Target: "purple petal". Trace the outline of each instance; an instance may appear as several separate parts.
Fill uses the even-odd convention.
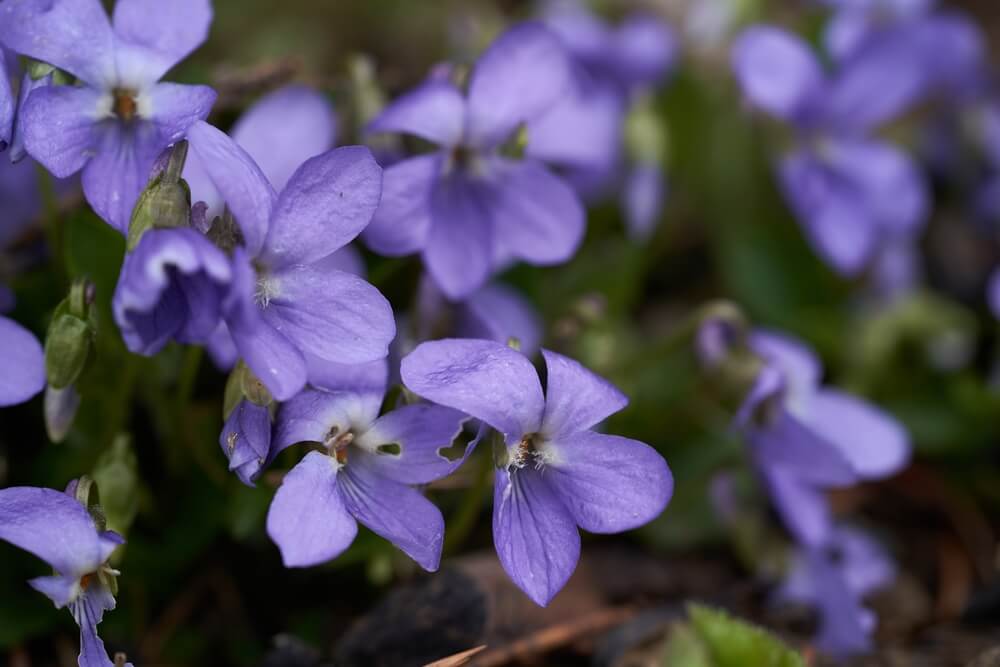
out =
[[[303,355],[291,341],[275,328],[264,321],[257,326],[247,330],[230,322],[230,328],[237,350],[247,365],[264,384],[275,398],[280,401],[288,400],[303,388],[307,380],[307,371]]]
[[[624,201],[625,216],[629,235],[633,239],[641,241],[647,240],[655,230],[661,214],[666,194],[665,177],[658,164],[644,164],[635,167],[629,173],[625,184]]]
[[[280,195],[273,210],[270,228],[264,243],[263,259],[272,270],[295,264],[308,264],[328,256],[354,239],[372,219],[379,202],[382,184],[382,171],[367,147],[349,146],[332,150],[310,159],[297,169]]]
[[[358,277],[342,272],[322,272],[310,266],[292,266],[264,280],[273,282],[273,295],[264,310],[264,318],[303,351],[321,358],[346,363],[361,363],[387,357],[389,344],[395,335],[395,323],[390,305],[377,289]]]
[[[459,91],[448,81],[430,80],[419,87],[390,103],[368,126],[368,132],[394,132],[411,134],[443,146],[455,146],[461,141],[466,119],[465,101]]]
[[[196,85],[186,85],[170,83],[159,83],[148,92],[151,111],[150,119],[155,126],[159,135],[159,150],[184,138],[188,129],[196,122],[205,120],[218,96],[211,87]]]
[[[278,192],[284,189],[295,170],[307,160],[333,148],[336,137],[336,119],[332,105],[324,95],[304,85],[289,85],[272,92],[259,100],[242,115],[232,129],[231,136],[254,160]]]
[[[675,60],[678,47],[678,40],[669,26],[654,16],[646,14],[636,14],[626,18],[614,35],[615,65],[620,80],[631,85],[653,85],[664,77]]]
[[[172,66],[183,59],[206,40],[212,19],[212,9],[210,0],[172,0],[168,3],[157,0],[118,0],[115,4],[112,21],[116,35],[130,42],[145,47],[165,56],[165,69],[157,74],[156,79]]]
[[[0,159],[0,199],[4,207],[4,215],[0,217],[0,247],[6,247],[20,235],[30,225],[35,222],[42,210],[38,187],[38,169],[34,160],[23,160],[14,165],[7,159]],[[4,308],[0,305],[0,313],[5,312]],[[0,302],[6,301],[0,297]]]
[[[194,229],[175,229],[153,229],[144,234],[135,250],[126,256],[113,299],[115,319],[130,351],[148,356],[156,353],[172,338],[188,343],[204,343],[213,335],[220,323],[223,302],[233,272],[225,254]]]
[[[615,164],[619,157],[624,112],[620,95],[610,86],[582,86],[578,94],[566,96],[545,113],[530,122],[527,132],[528,140],[526,155],[535,159],[570,167],[605,169]],[[587,141],[580,141],[580,137],[587,137]]]
[[[93,88],[69,86],[45,86],[32,92],[22,110],[18,122],[24,133],[24,140],[28,152],[58,178],[66,177],[80,170],[87,162],[97,145],[99,138],[94,117],[99,103],[100,93]]]
[[[858,482],[858,473],[845,454],[826,437],[827,433],[793,414],[789,409],[785,408],[772,418],[771,422],[751,434],[754,455],[761,466],[779,466],[790,474],[794,474],[798,479],[813,485],[830,486],[844,486]]]
[[[97,625],[101,622],[104,612],[115,609],[115,601],[109,590],[100,584],[90,586],[71,606],[70,610],[80,629],[80,652],[78,660],[79,667],[112,667],[113,664],[109,658],[105,647],[97,632]]]
[[[989,280],[987,299],[989,305],[995,317],[1000,319],[1000,269],[994,271]]]
[[[519,124],[530,121],[550,109],[572,86],[571,66],[568,55],[557,37],[540,23],[524,23],[510,29],[494,41],[476,64],[471,77],[469,88],[466,139],[479,147],[492,147],[504,141]]]
[[[556,492],[575,522],[583,529],[596,533],[617,533],[641,526],[660,515],[673,495],[673,477],[663,457],[652,448],[641,442],[622,437],[586,431],[567,435],[543,445],[543,455],[547,461],[542,470],[542,477]]]
[[[781,162],[779,175],[785,196],[803,227],[810,242],[827,263],[842,274],[853,275],[860,271],[873,253],[877,239],[878,226],[864,200],[864,196],[808,153],[800,152],[788,156]]]
[[[198,156],[208,176],[237,220],[243,235],[247,250],[253,258],[260,253],[267,235],[271,216],[277,197],[274,189],[249,155],[224,133],[201,120],[186,130],[191,148]]]
[[[267,518],[267,533],[279,547],[285,567],[306,567],[319,564],[336,557],[349,547],[357,533],[357,521],[349,514],[338,485],[342,484],[335,459],[314,450],[308,453],[284,478],[271,504]]]
[[[783,120],[801,123],[812,110],[824,86],[824,76],[814,55],[800,39],[780,29],[767,26],[755,26],[745,30],[736,41],[732,50],[732,65],[744,93],[752,104]]]
[[[565,262],[574,255],[582,241],[585,229],[585,211],[575,191],[564,181],[539,163],[529,159],[519,162],[497,159],[494,163],[492,198],[490,208],[494,221],[493,226],[496,242],[514,256],[530,263],[545,265]]]
[[[443,517],[437,507],[417,491],[403,484],[381,477],[362,467],[355,467],[349,464],[342,473],[341,488],[345,504],[352,515],[361,523],[377,534],[391,542],[427,571],[436,571],[439,565],[445,528]]]
[[[80,579],[78,575],[54,575],[34,578],[28,581],[29,585],[49,598],[57,608],[62,608],[73,602],[80,593]]]
[[[782,375],[787,394],[794,399],[811,397],[815,392],[819,384],[822,372],[821,363],[811,348],[801,341],[788,335],[769,330],[757,329],[751,333],[749,345],[754,352],[764,358],[768,365],[778,369]]]
[[[383,185],[381,199],[373,218],[362,234],[365,244],[380,254],[390,256],[401,256],[416,252],[424,248],[431,223],[430,201],[434,183],[441,171],[441,156],[438,152],[408,159],[388,167],[383,174]]]
[[[9,318],[0,316],[0,359],[4,371],[0,376],[0,406],[7,406],[25,402],[40,392],[45,384],[44,357],[42,347],[33,334]]]
[[[28,487],[11,487],[0,490],[0,538],[40,558],[50,565],[60,574],[77,578],[96,571],[106,558],[106,552],[91,516],[81,504],[67,494],[52,489]]]
[[[489,207],[489,195],[481,183],[456,173],[438,182],[431,195],[431,209],[432,221],[423,252],[424,262],[429,273],[445,295],[454,300],[461,300],[483,285],[491,273],[494,225]]]
[[[564,435],[575,434],[591,428],[613,414],[623,409],[628,403],[628,398],[613,385],[572,359],[542,348],[547,370],[546,405],[541,429],[544,434],[553,439]]]
[[[878,408],[858,398],[836,390],[829,389],[818,392],[809,403],[805,421],[827,441],[833,444],[863,478],[876,479],[888,477],[898,472],[907,465],[910,457],[909,437],[899,422]]]
[[[324,443],[332,433],[343,434],[349,431],[365,431],[376,420],[382,401],[382,394],[370,391],[339,391],[331,392],[306,389],[281,405],[275,421],[273,456],[288,447],[303,442]]]
[[[422,343],[401,361],[401,376],[406,387],[427,400],[462,411],[485,422],[502,433],[509,445],[518,442],[523,435],[539,432],[545,403],[537,374],[530,362],[520,353],[500,343],[483,340],[447,339]]]
[[[309,381],[312,386],[328,391],[350,391],[377,394],[380,402],[388,386],[389,367],[387,358],[356,364],[346,364],[324,360],[308,354],[307,359],[309,370]],[[372,416],[373,421],[377,414]]]
[[[5,149],[12,141],[16,102],[7,72],[6,60],[2,49],[0,49],[0,150]]]
[[[451,461],[441,454],[440,450],[450,447],[455,439],[460,435],[468,418],[464,413],[440,406],[425,404],[405,405],[382,416],[354,441],[365,451],[364,463],[377,474],[398,482],[408,484],[425,484],[451,474],[464,460],[464,456]],[[398,445],[398,453],[378,448],[393,444]]]
[[[826,554],[819,550],[812,549],[807,552],[807,558],[812,577],[816,583],[821,612],[821,621],[816,644],[823,650],[837,656],[844,656],[871,651],[869,614],[861,605],[859,597],[851,592],[845,579],[836,570],[834,564]]]
[[[788,530],[797,541],[805,545],[817,546],[825,544],[829,538],[832,522],[829,506],[823,492],[814,486],[805,482],[794,472],[775,466],[761,470],[770,492],[774,506]]]
[[[455,331],[456,336],[467,338],[487,338],[505,344],[511,339],[517,339],[522,353],[530,358],[537,352],[541,341],[543,328],[540,317],[529,302],[514,290],[500,284],[494,283],[485,286],[473,294],[460,306]]]
[[[502,565],[515,584],[540,606],[545,606],[565,584],[576,567],[580,550],[580,538],[576,523],[555,491],[539,472],[531,468],[525,468],[512,473],[497,469],[495,479],[493,523],[494,543]]]
[[[271,444],[271,421],[268,407],[257,405],[244,399],[234,409],[227,420],[219,436],[219,443],[229,462],[229,470],[234,471],[243,483],[251,486],[268,458]]]
[[[112,84],[116,75],[114,56],[114,36],[106,14],[100,0],[7,0],[0,5],[0,42],[10,50],[53,65],[69,72],[91,85]]]
[[[313,267],[323,272],[338,271],[348,273],[363,279],[366,278],[367,270],[364,259],[359,250],[354,246],[348,245],[313,263]]]

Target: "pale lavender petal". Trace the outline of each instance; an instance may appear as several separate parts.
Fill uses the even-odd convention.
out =
[[[388,167],[384,172],[381,199],[373,218],[362,234],[363,241],[377,253],[388,256],[401,256],[416,252],[424,248],[431,224],[431,193],[442,167],[442,156],[438,152],[408,159]]]
[[[307,86],[294,84],[279,89],[260,99],[241,116],[232,129],[231,136],[254,160],[278,192],[284,189],[295,170],[307,160],[332,148],[335,144],[337,125],[333,107],[325,95]]]
[[[224,425],[219,437],[219,443],[229,462],[229,470],[234,471],[243,483],[251,486],[268,458],[271,444],[271,421],[268,407],[257,405],[245,399],[235,407]]]
[[[671,498],[673,490],[673,477],[663,457],[645,443],[622,437],[586,431],[574,434],[567,434],[542,445],[542,455],[546,462],[542,470],[542,477],[555,491],[577,524],[583,529],[596,533],[617,533],[641,526],[660,515]]]
[[[265,240],[262,258],[272,270],[295,264],[307,264],[322,259],[349,243],[368,225],[378,206],[382,185],[382,172],[368,148],[361,146],[348,146],[329,151],[308,160],[297,169],[278,198],[271,217],[271,225]]]
[[[184,138],[188,129],[196,122],[205,120],[217,97],[216,92],[208,86],[167,83],[158,83],[148,93],[148,100],[150,107],[150,119],[155,126],[159,135],[159,148],[161,149]]]
[[[989,281],[987,299],[989,305],[995,317],[1000,319],[1000,270],[995,270],[991,276]]]
[[[826,51],[838,63],[845,61],[862,46],[866,39],[872,35],[874,29],[872,12],[865,10],[858,11],[850,10],[836,12],[828,21],[823,32],[823,43]]]
[[[455,330],[457,336],[467,338],[488,338],[504,344],[515,338],[519,343],[521,352],[529,358],[534,356],[541,343],[543,328],[540,316],[526,299],[514,290],[504,285],[494,283],[485,286],[470,296],[459,308]]]
[[[210,0],[172,0],[166,3],[159,0],[118,0],[115,4],[112,22],[117,36],[135,44],[141,45],[166,56],[167,69],[187,56],[206,40],[212,19],[212,9]],[[162,75],[166,70],[156,76]]]
[[[879,230],[863,194],[840,178],[830,169],[805,152],[799,152],[783,158],[779,171],[780,180],[785,196],[814,248],[827,263],[842,274],[853,275],[859,273],[874,252]]]
[[[213,362],[220,371],[227,372],[231,370],[238,360],[239,354],[234,343],[228,327],[224,322],[220,322],[216,329],[209,338],[205,346]]]
[[[623,201],[628,232],[630,237],[639,241],[647,240],[654,231],[661,215],[666,193],[665,175],[659,165],[650,163],[637,166],[631,170],[626,179]]]
[[[263,312],[265,319],[304,352],[326,359],[346,363],[361,363],[387,357],[389,344],[395,335],[395,323],[390,304],[378,290],[361,278],[342,272],[322,272],[310,266],[292,266],[266,278],[272,291]]]
[[[99,583],[89,587],[69,608],[80,629],[80,652],[78,660],[79,667],[113,667],[103,642],[98,635],[97,626],[102,620],[104,612],[115,609],[115,601],[109,590]]]
[[[348,245],[313,263],[313,267],[323,272],[338,271],[348,273],[364,279],[367,273],[365,261],[360,251],[354,245]]]
[[[306,389],[281,405],[275,421],[272,456],[290,446],[304,442],[324,443],[331,435],[342,434],[352,431],[366,431],[377,417],[382,400],[381,394],[370,391],[322,391]]]
[[[910,457],[910,444],[908,435],[899,422],[876,406],[838,390],[826,389],[817,393],[809,403],[805,417],[806,423],[826,440],[836,447],[862,477],[868,479],[879,479],[893,475],[906,466]]]
[[[104,550],[93,520],[85,508],[71,496],[53,489],[29,487],[11,487],[0,490],[0,538],[40,558],[53,567],[61,575],[77,577],[96,571],[103,562]]]
[[[611,86],[580,86],[577,95],[567,95],[546,112],[530,122],[527,129],[528,143],[524,153],[532,158],[573,168],[587,168],[606,169],[615,164],[619,157],[624,113],[621,97]],[[581,141],[580,137],[587,137],[587,141]]]
[[[440,450],[450,447],[463,430],[463,425],[470,419],[463,412],[431,404],[415,404],[401,407],[386,414],[376,420],[371,427],[356,438],[355,443],[365,451],[364,464],[377,474],[401,483],[410,484],[425,484],[448,475],[460,466],[465,457],[450,460],[441,454]],[[398,452],[384,446],[398,445]]]
[[[30,586],[48,597],[57,608],[62,608],[74,601],[80,593],[80,580],[79,575],[55,575],[34,578],[28,581]]]
[[[342,472],[341,486],[344,502],[351,514],[361,523],[377,534],[391,542],[427,571],[436,571],[439,565],[445,529],[443,517],[437,507],[417,491],[408,486],[382,477],[363,467],[354,467],[349,464]]]
[[[224,133],[200,120],[187,129],[187,134],[192,151],[197,153],[210,179],[239,224],[250,256],[255,257],[260,253],[267,235],[271,216],[277,197],[274,189],[249,155]]]
[[[583,239],[585,228],[585,212],[578,196],[568,184],[539,163],[532,160],[517,162],[498,159],[493,162],[494,171],[491,177],[493,186],[490,204],[495,241],[513,256],[535,264],[547,265],[565,262],[575,254]]]
[[[783,120],[798,122],[803,122],[812,111],[824,87],[824,77],[817,60],[806,44],[797,37],[783,30],[767,26],[755,26],[745,30],[736,41],[732,50],[732,64],[744,94],[754,105]]]
[[[575,434],[591,428],[613,414],[623,409],[628,403],[628,398],[612,384],[574,360],[546,349],[542,349],[547,369],[546,403],[541,430],[546,436],[554,439],[564,435]]]
[[[26,148],[31,155],[57,177],[62,178],[77,172],[85,165],[98,144],[99,139],[95,119],[101,93],[92,88],[69,86],[46,86],[33,91],[21,111],[18,121],[19,126],[23,131]]]
[[[303,355],[295,345],[284,335],[268,323],[262,321],[258,326],[246,329],[231,323],[229,325],[236,348],[247,365],[264,384],[275,398],[280,401],[288,400],[303,388],[307,380],[307,371]]]
[[[9,406],[27,401],[43,389],[45,382],[44,358],[42,346],[32,333],[11,319],[0,316],[0,360],[4,371],[0,375],[0,406]]]
[[[828,503],[823,491],[803,481],[794,473],[779,467],[763,468],[762,474],[768,486],[775,509],[782,518],[787,529],[798,542],[807,545],[817,546],[825,544],[830,536],[832,520]]]
[[[388,386],[389,367],[387,358],[356,364],[347,364],[325,360],[311,355],[306,355],[307,363],[309,367],[309,381],[312,386],[328,391],[348,391],[377,394],[380,402]],[[376,417],[376,413],[369,422]]]
[[[615,68],[621,81],[633,85],[652,85],[662,79],[675,61],[678,48],[678,40],[669,26],[655,16],[648,14],[632,14],[620,25],[614,36],[614,46]]]
[[[17,95],[16,106],[14,114],[12,134],[10,140],[10,150],[9,154],[10,162],[15,163],[20,162],[27,154],[25,143],[23,126],[19,119],[30,95],[34,90],[52,85],[53,73],[51,72],[37,79],[33,79],[29,72],[25,71],[21,79],[21,83]]]
[[[494,227],[489,194],[481,183],[454,172],[451,176],[438,182],[431,195],[431,211],[432,221],[423,251],[423,257],[428,272],[447,297],[460,301],[483,285],[490,275],[494,243]]]
[[[92,85],[113,83],[116,72],[114,57],[114,36],[106,14],[100,0],[7,0],[0,5],[0,42],[10,50],[53,65],[70,73]]]
[[[763,358],[768,364],[781,372],[787,396],[794,400],[806,400],[814,394],[821,380],[822,368],[820,361],[813,351],[802,341],[785,334],[758,328],[751,333],[749,344],[752,350]]]
[[[279,547],[285,567],[306,567],[319,564],[336,557],[350,546],[357,533],[357,522],[349,513],[338,487],[342,482],[335,459],[314,450],[308,453],[299,464],[286,474],[271,504],[266,521],[268,535]]]
[[[519,124],[529,121],[550,109],[573,85],[569,56],[559,39],[540,23],[524,23],[512,28],[496,39],[477,62],[472,73],[469,88],[466,139],[479,147],[492,147],[504,141]]]
[[[525,468],[511,473],[504,470],[496,470],[494,489],[493,532],[495,548],[502,565],[515,584],[538,605],[545,606],[565,584],[576,567],[580,551],[580,539],[576,522],[555,491],[538,470]]]
[[[852,592],[843,576],[836,571],[836,566],[822,550],[812,549],[807,551],[807,558],[812,577],[816,583],[817,591],[817,599],[820,605],[821,621],[816,643],[821,649],[839,657],[871,651],[872,616],[861,605],[859,597]]]
[[[460,92],[449,81],[432,79],[414,90],[393,101],[368,125],[368,132],[396,132],[414,135],[443,146],[455,146],[461,141],[466,120],[466,104]]]
[[[501,343],[483,340],[445,339],[422,343],[401,361],[401,376],[406,387],[418,395],[433,402],[462,411],[485,422],[502,433],[508,444],[515,444],[525,434],[538,433],[545,405],[537,373],[526,357]]]
[[[13,139],[13,126],[16,104],[15,99],[8,75],[5,57],[2,49],[0,49],[0,150],[6,149]]]
[[[846,486],[859,481],[859,473],[845,454],[826,437],[826,433],[786,409],[781,409],[768,423],[750,434],[754,456],[763,467],[779,466],[789,474],[794,474],[800,481],[819,486]]]

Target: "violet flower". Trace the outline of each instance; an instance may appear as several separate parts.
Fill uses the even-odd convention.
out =
[[[22,403],[41,392],[45,385],[44,351],[41,345],[33,334],[10,318],[0,316],[0,365],[4,370],[0,377],[0,407]]]
[[[776,601],[802,603],[818,607],[820,615],[819,631],[816,641],[818,647],[834,656],[843,657],[866,652],[872,649],[871,637],[877,622],[875,614],[862,606],[862,597],[890,584],[896,575],[896,568],[891,558],[878,543],[861,531],[840,525],[833,530],[829,543],[822,548],[802,547],[794,554],[787,577],[775,594]]]
[[[318,443],[285,477],[274,498],[267,519],[267,531],[281,551],[286,567],[304,567],[321,563],[340,555],[354,540],[359,522],[389,541],[430,572],[439,567],[445,524],[438,508],[410,485],[428,483],[451,473],[464,460],[451,461],[439,453],[459,436],[468,417],[455,410],[431,404],[410,404],[379,416],[387,381],[387,367],[384,363],[347,367],[326,367],[326,377],[319,380],[327,390],[307,389],[279,407],[275,425],[271,457],[290,445],[303,442]]]
[[[10,144],[12,140],[16,106],[16,101],[8,72],[8,67],[4,50],[0,47],[0,151],[5,150]]]
[[[46,488],[12,487],[0,490],[0,538],[42,559],[55,570],[55,574],[32,579],[28,583],[51,600],[57,608],[68,607],[80,628],[79,667],[111,667],[112,663],[97,632],[97,625],[101,622],[104,612],[116,608],[112,588],[118,572],[109,567],[108,560],[115,549],[125,542],[121,536],[111,531],[99,530],[87,509],[69,494]]]
[[[814,354],[802,343],[778,334],[758,331],[750,336],[750,348],[761,357],[765,364],[752,391],[741,409],[738,422],[749,441],[755,465],[767,485],[777,511],[796,540],[807,546],[822,546],[831,540],[832,523],[824,493],[826,489],[852,485],[860,481],[886,478],[901,470],[908,462],[910,450],[909,439],[904,429],[895,419],[870,403],[839,390],[820,387],[821,366]]]
[[[757,26],[745,30],[733,47],[733,65],[745,95],[753,104],[792,126],[799,138],[798,146],[781,160],[778,170],[783,193],[816,251],[831,266],[844,275],[857,275],[887,244],[912,242],[925,222],[929,203],[925,181],[910,158],[891,144],[868,137],[869,132],[898,113],[923,91],[924,71],[912,57],[912,49],[893,40],[871,44],[841,64],[831,76],[824,73],[819,62],[800,39],[775,27]]]
[[[238,353],[278,400],[288,400],[302,389],[307,379],[306,354],[340,363],[360,363],[386,357],[395,329],[390,304],[374,287],[358,277],[328,267],[321,262],[352,240],[367,225],[378,204],[381,188],[381,170],[366,147],[355,146],[339,148],[309,159],[295,171],[279,195],[249,155],[224,133],[203,122],[196,122],[188,131],[189,142],[238,223],[242,244],[233,249],[233,290],[223,316]]]
[[[557,38],[540,24],[530,23],[511,28],[494,42],[472,69],[467,95],[437,76],[389,105],[369,126],[369,131],[410,133],[440,145],[440,150],[399,162],[386,170],[382,202],[363,239],[379,253],[396,257],[421,251],[428,272],[450,299],[461,300],[483,285],[496,269],[514,258],[543,266],[565,262],[574,254],[584,235],[584,208],[570,186],[530,155],[519,161],[502,155],[501,148],[521,127],[548,112],[572,87],[569,60]]]
[[[244,484],[254,487],[254,481],[269,459],[272,430],[270,410],[267,406],[257,405],[244,398],[235,407],[225,423],[218,442],[229,462],[229,470],[235,473]]]
[[[537,371],[524,355],[495,341],[448,339],[423,343],[402,361],[401,374],[406,387],[424,398],[468,413],[497,430],[505,444],[495,475],[493,534],[498,556],[508,575],[535,603],[545,606],[562,587],[575,569],[580,550],[579,527],[594,533],[615,533],[638,527],[661,514],[672,494],[673,476],[662,457],[648,445],[634,440],[595,432],[592,428],[627,405],[627,398],[617,389],[570,358],[542,349],[547,368],[547,389],[544,395]]]
[[[27,151],[57,177],[65,177],[83,169],[82,182],[87,200],[100,216],[125,234],[132,209],[158,155],[169,145],[180,139],[191,122],[206,116],[216,96],[209,87],[158,83],[161,76],[198,46],[206,37],[212,14],[208,0],[179,0],[167,3],[151,0],[119,0],[110,23],[99,0],[7,0],[0,5],[0,43],[18,53],[50,64],[76,76],[81,85],[43,86],[30,92],[19,119]]]

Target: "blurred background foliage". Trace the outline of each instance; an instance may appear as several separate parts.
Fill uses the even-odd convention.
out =
[[[729,429],[731,412],[707,387],[682,331],[686,317],[707,301],[724,297],[738,304],[756,325],[787,330],[813,343],[826,364],[826,380],[872,397],[903,421],[912,435],[919,465],[982,513],[995,516],[1000,507],[1000,394],[997,390],[998,330],[982,299],[986,275],[999,261],[997,228],[979,229],[966,220],[958,194],[938,182],[934,217],[925,242],[930,265],[927,290],[887,307],[832,273],[812,252],[775,188],[770,162],[782,145],[780,135],[742,106],[723,50],[687,45],[679,68],[654,102],[669,135],[669,204],[654,236],[642,244],[627,239],[617,206],[604,202],[591,208],[586,243],[572,263],[551,268],[516,267],[503,278],[526,293],[545,319],[547,345],[567,353],[619,384],[631,398],[631,407],[614,417],[608,429],[655,445],[669,461],[678,484],[673,502],[658,520],[636,533],[612,538],[586,536],[586,541],[629,540],[656,554],[714,552],[728,542],[710,507],[707,486],[719,470],[744,468],[742,445]],[[393,582],[414,574],[414,564],[364,529],[348,553],[326,566],[286,571],[262,526],[277,479],[270,473],[251,490],[228,473],[218,445],[224,379],[196,349],[173,345],[153,360],[127,354],[113,323],[109,305],[124,249],[123,240],[82,205],[47,210],[36,231],[16,251],[36,259],[52,247],[52,269],[39,262],[16,279],[17,318],[40,333],[73,277],[89,277],[97,286],[100,327],[97,359],[79,387],[84,401],[74,429],[62,446],[47,443],[39,400],[0,412],[0,486],[27,484],[60,488],[86,470],[97,475],[104,496],[127,495],[139,512],[121,556],[121,612],[109,614],[100,628],[106,641],[137,659],[174,664],[253,664],[265,653],[274,634],[287,631],[319,646],[331,641]],[[301,80],[329,93],[340,114],[340,143],[355,142],[346,65],[352,53],[370,54],[386,91],[395,94],[420,80],[434,63],[448,59],[468,61],[511,19],[528,15],[530,5],[512,0],[337,0],[215,0],[216,16],[208,43],[168,78],[213,83],[221,93],[213,122],[225,128],[253,99],[285,82]],[[26,648],[52,659],[74,653],[75,628],[70,618],[23,583],[39,573],[36,559],[6,546],[0,550],[0,649]],[[491,546],[488,491],[483,450],[454,479],[430,491],[448,520],[446,557]],[[418,261],[368,258],[371,278],[401,313],[412,300]],[[746,19],[762,16],[815,35],[820,15],[799,2],[742,1],[738,13]],[[919,110],[888,130],[916,151],[923,118]],[[889,491],[852,507],[889,519],[894,495]],[[683,15],[684,3],[666,1],[656,8],[675,18]],[[298,454],[287,451],[272,468],[285,471]],[[109,518],[128,521],[128,502]]]

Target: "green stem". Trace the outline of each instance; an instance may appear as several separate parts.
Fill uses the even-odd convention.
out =
[[[59,212],[58,199],[56,195],[53,179],[47,170],[37,163],[38,185],[43,207],[43,224],[48,243],[55,272],[61,282],[65,282],[66,278],[65,269],[63,261],[62,226]]]
[[[185,352],[178,378],[178,385],[176,397],[177,412],[182,415],[192,397],[200,366],[203,356],[203,348],[199,346],[189,346]]]
[[[459,510],[449,524],[446,532],[443,550],[444,554],[452,554],[458,551],[464,543],[473,529],[485,503],[486,490],[493,467],[493,458],[490,452],[478,454],[478,465],[474,482],[466,491],[462,498]],[[490,443],[484,440],[479,449]]]

